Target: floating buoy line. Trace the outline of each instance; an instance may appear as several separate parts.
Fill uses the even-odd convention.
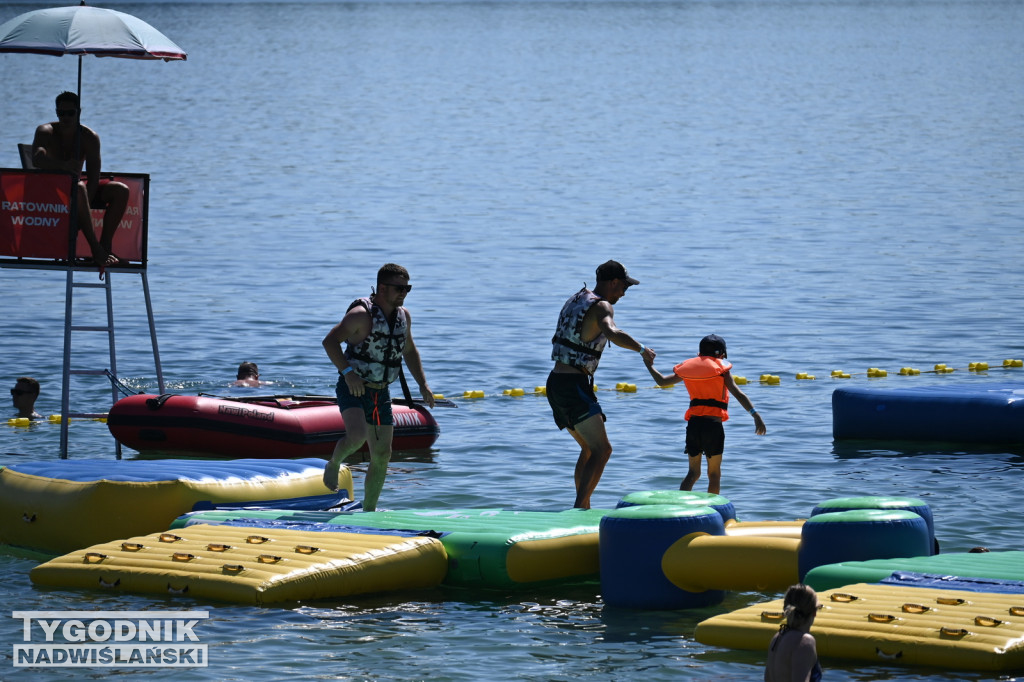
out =
[[[828,378],[838,380],[857,377],[882,378],[890,375],[913,376],[924,374],[950,374],[960,371],[979,373],[991,370],[1004,370],[1024,367],[1024,359],[1006,359],[1000,364],[991,365],[987,362],[970,362],[966,368],[952,368],[945,364],[935,364],[933,368],[924,370],[911,367],[903,367],[895,371],[872,367],[862,372],[849,372],[839,369],[831,370]],[[522,388],[506,388],[499,394],[489,394],[482,390],[467,390],[460,396],[453,396],[453,399],[475,400],[492,397],[546,396],[546,387],[541,385],[529,390]],[[623,393],[635,393],[639,390],[661,390],[674,388],[674,386],[639,386],[635,383],[617,382],[614,388],[603,388],[595,385],[593,390]],[[737,385],[756,385],[773,386],[782,384],[782,376],[773,374],[762,374],[755,380],[742,376],[733,375]],[[796,372],[793,378],[798,381],[813,381],[818,379],[815,375],[805,372]],[[435,398],[445,398],[443,394],[435,394]]]
[[[1024,359],[1004,359],[1001,364],[991,365],[987,362],[970,362],[966,368],[954,368],[942,363],[934,365],[932,369],[923,370],[911,367],[903,367],[895,371],[872,367],[863,372],[849,372],[839,369],[832,369],[828,378],[836,380],[850,379],[861,376],[872,379],[887,377],[891,374],[901,376],[917,376],[923,374],[951,374],[965,371],[975,373],[987,372],[991,370],[1005,370],[1024,368]],[[482,390],[465,390],[461,396],[452,396],[452,399],[474,400],[492,397],[509,397],[546,396],[546,386],[540,385],[531,390],[520,388],[508,388],[497,394],[489,394]],[[593,390],[600,391],[626,393],[635,393],[639,390],[670,390],[675,386],[639,386],[635,383],[617,382],[614,388],[602,388],[595,385]],[[773,386],[782,384],[782,376],[773,374],[761,374],[755,382],[743,376],[733,375],[737,385],[753,385]],[[35,423],[61,424],[61,415],[50,415],[47,419],[34,421],[27,418],[9,418],[6,425],[17,427],[28,427]],[[806,372],[798,372],[793,376],[796,381],[817,381],[817,376]],[[95,417],[87,419],[93,421],[106,422],[106,417]],[[445,399],[445,394],[434,394],[435,399]]]
[[[44,419],[29,420],[29,418],[19,417],[10,418],[6,421],[8,426],[27,427],[36,424],[43,424],[47,423],[54,424],[61,424],[62,420],[62,416],[58,414],[53,414]],[[97,417],[79,418],[75,421],[95,421],[105,423],[107,420],[105,416],[95,416]],[[72,419],[69,418],[68,422],[71,423]]]

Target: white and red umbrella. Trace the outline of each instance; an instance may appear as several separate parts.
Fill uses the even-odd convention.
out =
[[[43,9],[26,12],[0,25],[0,53],[28,53],[58,56],[78,55],[78,93],[81,97],[82,56],[91,54],[96,56],[156,60],[186,60],[187,54],[180,47],[151,25],[132,15],[108,9],[86,6],[83,1],[82,5]]]

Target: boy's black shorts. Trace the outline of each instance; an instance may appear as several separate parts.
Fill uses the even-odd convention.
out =
[[[697,457],[704,455],[711,457],[723,454],[725,436],[723,422],[710,417],[694,416],[688,421],[686,433],[686,442],[684,452],[691,457]]]

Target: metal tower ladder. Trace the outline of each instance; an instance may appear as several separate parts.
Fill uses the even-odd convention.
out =
[[[67,267],[66,279],[61,416],[60,459],[68,459],[69,422],[71,418],[99,418],[107,416],[101,413],[70,412],[70,378],[76,375],[109,376],[111,380],[111,405],[118,400],[116,349],[112,288],[112,270],[129,273],[136,272],[141,276],[159,390],[161,394],[166,393],[160,359],[152,305],[146,270],[108,269],[101,281],[75,281],[75,272],[82,272],[95,277],[96,267],[86,268]],[[109,368],[101,369],[71,368],[72,336],[73,332],[106,333],[109,355]],[[106,323],[98,326],[73,324],[73,308],[74,294],[77,289],[103,289],[105,295]],[[116,441],[116,459],[122,459],[121,443]]]

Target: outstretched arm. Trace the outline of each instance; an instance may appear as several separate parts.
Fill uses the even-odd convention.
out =
[[[403,353],[403,357],[414,379],[419,386],[423,400],[429,407],[433,408],[435,404],[434,394],[427,383],[423,369],[419,351],[415,344],[411,331],[411,315],[407,312],[406,344]]]
[[[766,427],[760,415],[754,408],[749,398],[740,390],[730,372],[726,371],[723,375],[726,386],[730,392],[743,407],[753,416],[755,423],[755,433],[763,436],[766,432]]]
[[[653,362],[655,355],[654,351],[640,343],[627,333],[617,327],[614,322],[612,305],[603,300],[596,303],[594,307],[597,311],[596,323],[599,329],[609,341],[616,345],[642,354],[645,363],[649,361]]]
[[[678,376],[674,372],[670,375],[663,374],[653,367],[653,361],[657,354],[652,349],[648,349],[650,352],[649,357],[645,353],[643,358],[645,365],[658,386],[670,386],[682,381],[682,377]]]

